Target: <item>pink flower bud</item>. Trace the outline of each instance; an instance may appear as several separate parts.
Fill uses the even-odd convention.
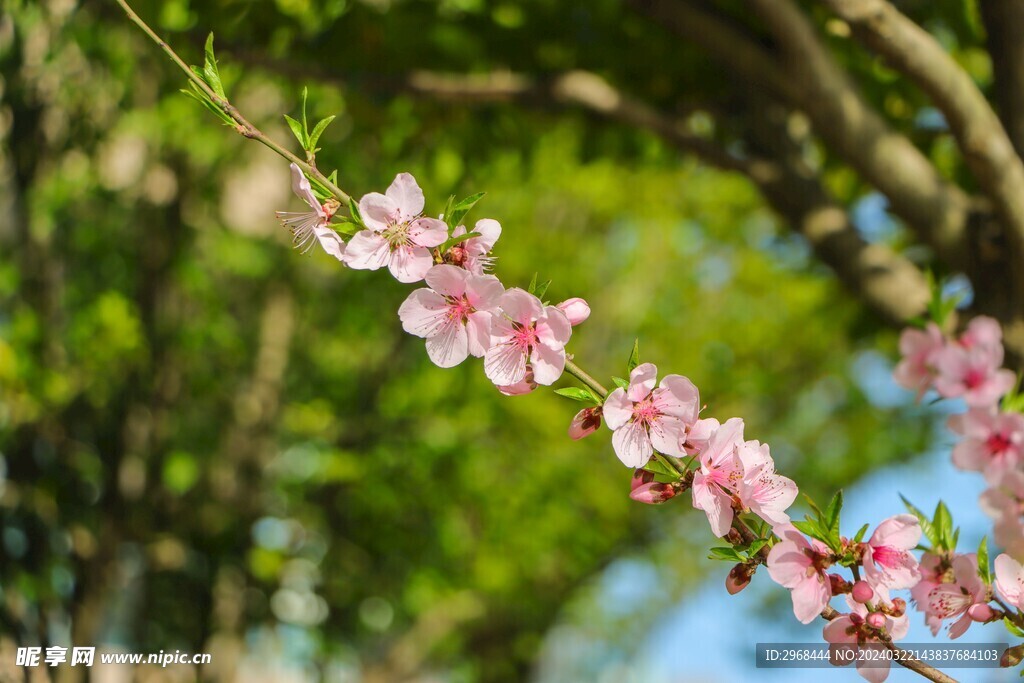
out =
[[[973,621],[983,623],[992,620],[995,616],[995,611],[987,604],[980,603],[969,606],[967,613]]]
[[[581,439],[597,430],[601,426],[602,407],[598,406],[594,406],[582,410],[575,415],[570,425],[568,432],[569,436],[575,440]]]
[[[643,469],[638,469],[634,471],[634,475],[631,480],[631,491],[636,490],[640,485],[655,481],[654,480],[654,473]]]
[[[633,489],[630,493],[630,498],[636,501],[647,504],[658,504],[668,500],[676,495],[676,488],[670,484],[657,482],[648,482]]]
[[[852,592],[852,596],[855,601],[862,604],[869,602],[874,597],[874,591],[866,581],[860,580],[853,585]]]
[[[885,627],[886,621],[885,615],[879,612],[875,612],[868,615],[866,619],[867,625],[879,630]]]
[[[753,573],[753,568],[744,563],[739,563],[732,568],[727,576],[725,584],[728,591],[732,596],[743,590],[751,581],[751,577]]]
[[[589,316],[591,312],[589,305],[583,298],[575,297],[566,300],[556,305],[567,317],[572,326],[578,325],[585,321]]]

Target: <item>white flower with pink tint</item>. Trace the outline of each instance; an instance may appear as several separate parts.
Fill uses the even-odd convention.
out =
[[[890,589],[910,588],[920,581],[921,575],[917,560],[909,551],[917,545],[922,533],[920,525],[916,517],[908,514],[901,514],[889,518],[882,522],[864,545],[863,565],[866,579],[874,586],[882,585]]]
[[[1002,356],[1002,333],[1000,324],[993,318],[986,316],[977,316],[970,321],[967,328],[958,339],[959,344],[966,348],[983,347]]]
[[[685,452],[689,455],[694,455],[706,450],[709,444],[711,436],[718,430],[721,424],[716,418],[703,418],[696,421],[687,431],[687,438],[683,445]]]
[[[281,224],[291,232],[296,248],[306,254],[316,241],[329,254],[337,259],[342,260],[346,251],[346,244],[337,233],[329,227],[329,222],[340,204],[332,200],[322,205],[313,192],[309,181],[298,166],[294,162],[290,166],[292,181],[292,189],[297,196],[308,204],[311,210],[307,212],[276,212]]]
[[[442,244],[448,237],[447,226],[442,220],[420,216],[424,206],[424,195],[413,176],[407,173],[399,173],[384,194],[370,193],[360,198],[359,211],[367,229],[359,232],[350,240],[345,255],[346,264],[355,269],[376,270],[386,265],[397,280],[404,283],[416,282],[423,279],[434,263],[430,250]]]
[[[1019,609],[1024,609],[1024,567],[1021,563],[1004,553],[999,555],[994,561],[995,577],[995,586],[999,593],[1010,605]]]
[[[925,329],[905,328],[901,334],[899,342],[899,347],[902,358],[894,370],[893,377],[898,384],[917,393],[918,400],[931,386],[936,374],[935,362],[939,353],[944,348],[945,340],[936,323],[928,323]]]
[[[655,450],[670,456],[681,457],[685,455],[682,445],[685,439],[687,427],[697,420],[699,399],[698,390],[688,378],[674,374],[666,375],[656,389],[657,367],[650,363],[644,363],[631,370],[628,389],[617,388],[609,394],[604,403],[603,411],[606,422],[613,431],[613,447],[620,460],[629,467],[641,467],[649,461]]]
[[[460,364],[468,355],[483,356],[489,344],[492,318],[505,288],[493,275],[478,276],[451,265],[436,265],[427,272],[425,278],[428,288],[421,288],[412,292],[400,307],[398,313],[406,332],[425,339],[428,356],[438,367],[447,368]]]
[[[743,436],[744,424],[742,418],[731,418],[724,423],[710,436],[707,447],[700,455],[700,467],[695,473],[692,486],[692,498],[694,507],[705,512],[712,530],[716,536],[721,537],[727,533],[732,524],[734,516],[733,497],[737,492],[743,477],[744,469],[736,451],[744,445]]]
[[[906,637],[909,627],[909,619],[905,613],[905,605],[897,606],[884,587],[874,587],[874,593],[868,601],[858,602],[848,595],[846,599],[851,611],[833,619],[823,627],[823,637],[830,645],[830,653],[833,663],[840,666],[855,660],[858,674],[872,683],[880,683],[888,677],[891,664],[888,658],[870,653],[866,656],[839,654],[843,649],[883,651],[886,647],[879,638],[883,633],[894,642]],[[868,604],[874,611],[869,610]]]
[[[553,306],[546,306],[535,296],[519,288],[513,288],[506,291],[500,301],[500,313],[495,315],[492,326],[490,348],[486,351],[484,363],[486,376],[500,388],[520,384],[526,377],[528,364],[532,369],[533,381],[541,385],[550,385],[562,375],[565,363],[565,347],[571,335],[571,326],[564,313]]]
[[[556,307],[563,311],[569,320],[572,326],[576,326],[582,323],[589,317],[591,310],[588,303],[583,298],[575,297],[566,300],[556,305]]]
[[[989,483],[996,483],[1003,474],[1018,467],[1024,456],[1024,416],[1018,413],[998,412],[994,407],[986,408],[971,408],[967,413],[950,416],[947,423],[952,431],[964,437],[954,448],[952,454],[953,462],[959,469],[982,472]]]
[[[1000,398],[1012,389],[1016,380],[1014,372],[1001,368],[1003,357],[1003,349],[1001,344],[994,348],[989,346],[979,345],[967,347],[957,344],[949,344],[937,356],[935,361],[938,372],[935,381],[935,388],[943,397],[950,398],[962,397],[970,407],[987,407],[994,406]]]
[[[936,620],[939,624],[948,619],[957,619],[949,628],[950,639],[956,639],[965,633],[974,620],[969,612],[973,605],[988,603],[988,586],[980,579],[977,555],[973,553],[956,555],[951,562],[952,577],[944,576],[945,581],[939,583],[928,591],[924,608],[928,622],[935,634],[938,630],[935,626]]]
[[[476,223],[472,232],[480,233],[477,237],[472,237],[451,247],[444,256],[446,262],[462,267],[476,274],[481,275],[490,270],[493,266],[494,257],[489,255],[501,233],[501,225],[493,219],[481,219]],[[464,225],[458,225],[452,232],[452,238],[468,234]]]
[[[790,479],[776,473],[773,460],[770,455],[768,445],[753,441],[748,441],[736,450],[743,469],[743,475],[738,487],[739,498],[743,505],[753,513],[773,526],[788,522],[790,518],[786,511],[793,503],[798,492],[796,484]]]
[[[772,547],[767,558],[767,570],[772,579],[782,586],[791,590],[794,614],[801,623],[808,624],[818,616],[831,599],[831,583],[825,572],[830,563],[830,551],[822,542],[805,537],[789,524],[783,524],[773,530],[782,539]]]
[[[992,487],[983,492],[979,499],[979,505],[983,512],[994,520],[993,529],[993,537],[997,544],[1013,557],[1024,557],[1024,525],[1021,520],[1024,513],[1024,473],[1020,470],[1013,470],[1004,473]]]

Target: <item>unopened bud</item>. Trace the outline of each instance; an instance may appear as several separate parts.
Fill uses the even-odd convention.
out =
[[[569,436],[574,440],[579,440],[592,433],[600,427],[602,418],[602,406],[594,406],[583,409],[575,415],[570,425],[568,432]]]
[[[831,592],[833,596],[849,593],[851,590],[851,584],[842,577],[836,574],[829,574],[828,577],[830,582]]]
[[[1005,651],[1000,661],[1000,666],[1007,668],[1017,666],[1024,658],[1024,644],[1020,644],[1009,648]]]
[[[636,489],[643,484],[644,484],[654,481],[655,473],[642,469],[636,469],[631,480],[631,491]]]
[[[667,501],[676,495],[676,489],[672,484],[657,482],[651,482],[639,485],[630,492],[630,498],[636,501],[647,504],[658,504]]]
[[[987,604],[980,603],[969,606],[967,613],[973,621],[983,623],[992,620],[995,616],[995,611]]]
[[[866,619],[867,625],[879,630],[885,627],[886,621],[885,615],[879,612],[873,612],[868,615]]]
[[[739,563],[731,569],[726,579],[726,586],[727,590],[730,594],[734,595],[743,590],[746,586],[750,584],[752,575],[757,568],[746,563]]]
[[[851,593],[854,600],[860,604],[864,604],[872,600],[874,594],[874,590],[866,581],[860,580],[853,585]]]
[[[591,312],[589,305],[584,299],[577,297],[565,300],[555,306],[564,313],[568,319],[572,327],[580,324],[588,318]]]

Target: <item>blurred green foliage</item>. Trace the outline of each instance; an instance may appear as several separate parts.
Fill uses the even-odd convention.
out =
[[[5,475],[0,494],[0,625],[17,642],[119,643],[136,650],[211,651],[224,668],[241,646],[258,655],[266,638],[289,644],[288,657],[325,675],[330,664],[359,665],[386,680],[401,668],[446,670],[457,679],[521,680],[563,605],[617,557],[657,552],[670,594],[697,579],[691,554],[709,539],[703,518],[683,502],[648,509],[626,497],[629,472],[614,458],[606,430],[577,444],[564,437],[576,404],[547,392],[511,399],[497,394],[475,361],[445,372],[428,363],[421,341],[403,334],[395,311],[409,290],[382,273],[344,270],[325,255],[294,253],[272,210],[294,208],[285,162],[227,130],[179,91],[182,75],[109,3],[3,1],[0,19],[0,212],[0,448]],[[384,188],[399,170],[416,175],[435,214],[450,194],[489,192],[469,218],[496,217],[505,229],[497,248],[499,276],[509,286],[551,277],[550,299],[586,296],[595,312],[574,334],[570,350],[593,373],[622,375],[635,336],[643,359],[694,379],[711,416],[745,416],[750,437],[770,442],[781,469],[819,499],[877,466],[918,453],[929,438],[930,424],[914,411],[876,406],[852,361],[872,349],[893,350],[893,334],[879,329],[764,207],[748,181],[693,164],[649,134],[596,121],[576,112],[527,110],[508,104],[468,107],[384,93],[377,83],[415,68],[477,72],[499,66],[540,74],[567,67],[613,68],[618,78],[662,104],[690,88],[715,92],[699,55],[648,29],[614,2],[554,2],[278,0],[274,3],[175,0],[136,6],[193,62],[199,61],[206,29],[216,29],[225,86],[239,109],[282,143],[291,139],[280,114],[296,114],[301,86],[309,85],[311,116],[339,115],[321,140],[320,167],[339,168],[339,185],[355,195]]]

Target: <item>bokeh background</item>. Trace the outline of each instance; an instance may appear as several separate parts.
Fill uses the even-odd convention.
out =
[[[683,500],[652,508],[627,499],[629,472],[613,455],[607,430],[578,443],[564,434],[577,405],[548,391],[510,399],[497,394],[475,361],[444,372],[428,362],[421,341],[402,333],[395,311],[409,290],[381,272],[350,271],[321,253],[297,254],[272,212],[298,209],[282,159],[226,129],[180,90],[183,77],[112,2],[2,0],[0,30],[0,678],[27,681],[12,665],[16,646],[70,644],[136,651],[211,652],[214,663],[201,672],[185,667],[93,670],[92,680],[127,681],[721,681],[755,679],[752,642],[818,639],[818,627],[794,628],[787,595],[758,574],[751,590],[728,600],[721,586],[728,566],[704,559],[711,540],[704,518]],[[549,299],[585,296],[595,312],[574,334],[570,350],[592,372],[622,375],[635,336],[643,359],[694,379],[712,416],[744,416],[748,436],[770,442],[778,467],[816,499],[847,486],[852,528],[901,511],[897,489],[928,510],[942,494],[967,514],[977,492],[967,476],[951,474],[940,414],[891,386],[896,331],[848,293],[743,175],[708,167],[655,133],[546,100],[432,96],[408,85],[423,70],[487,75],[498,69],[541,80],[568,68],[595,69],[675,110],[698,135],[709,131],[708,112],[685,105],[692,91],[739,112],[726,79],[706,58],[613,1],[166,0],[137,2],[134,7],[191,62],[199,61],[207,30],[215,30],[222,75],[234,104],[273,138],[291,140],[281,114],[297,115],[301,88],[308,85],[311,116],[339,115],[322,139],[318,163],[354,196],[381,190],[402,170],[415,174],[435,215],[451,194],[488,193],[470,217],[500,220],[497,271],[508,286],[552,277]],[[865,240],[903,250],[910,240],[881,198],[840,165],[820,168]],[[881,71],[867,88],[898,124],[924,137],[957,174],[955,155],[920,98],[895,92]],[[954,49],[973,50],[959,3],[936,3],[933,17]],[[985,523],[967,517],[965,537],[977,542]],[[805,674],[855,680],[852,671]],[[79,668],[53,680],[85,680]]]

